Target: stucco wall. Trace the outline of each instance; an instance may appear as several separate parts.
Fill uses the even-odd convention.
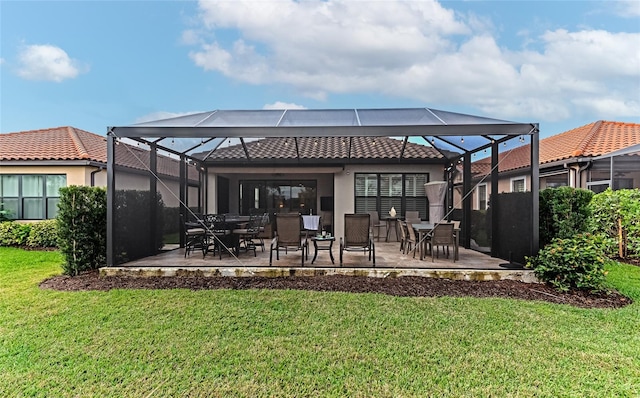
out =
[[[81,165],[77,166],[51,165],[45,166],[41,165],[27,166],[13,166],[4,164],[0,166],[0,174],[65,174],[67,177],[67,186],[73,185],[82,186],[91,186],[91,172],[99,170],[97,167]],[[106,170],[102,169],[94,175],[95,181],[95,186],[99,186],[106,187]]]

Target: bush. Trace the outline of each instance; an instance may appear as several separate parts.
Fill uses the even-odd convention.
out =
[[[25,244],[30,247],[40,247],[44,248],[53,247],[57,247],[58,234],[57,227],[57,220],[45,220],[30,225],[31,227],[30,232]]]
[[[14,221],[2,221],[0,224],[0,246],[21,246],[25,245],[29,236],[31,228],[31,224],[21,224]]]
[[[592,214],[590,226],[592,233],[601,235],[604,239],[605,253],[612,258],[622,257],[640,258],[640,189],[625,189],[613,191],[609,188],[605,191],[594,196],[589,206]]]
[[[559,290],[566,291],[573,288],[592,291],[601,291],[604,287],[605,275],[604,266],[609,261],[602,247],[602,242],[600,238],[591,234],[579,234],[571,238],[563,239],[557,238],[543,248],[535,258],[528,258],[526,266],[533,269],[536,276],[541,280],[550,284]]]
[[[77,275],[83,271],[98,268],[106,264],[106,189],[98,187],[70,186],[60,189],[60,201],[58,205],[58,214],[57,218],[59,245],[61,251],[65,258],[63,266],[63,272],[68,275]]]
[[[560,187],[558,188],[549,188],[540,191],[539,201],[540,239],[540,246],[543,247],[552,241],[556,238],[564,239],[572,237],[576,234],[589,232],[589,219],[591,214],[589,204],[594,194],[589,190],[566,187]]]

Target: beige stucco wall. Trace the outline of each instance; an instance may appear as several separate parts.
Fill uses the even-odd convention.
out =
[[[75,185],[80,186],[91,186],[91,173],[100,169],[96,167],[83,165],[76,166],[54,165],[13,166],[13,165],[0,164],[0,174],[63,174],[67,176],[67,186]],[[95,186],[99,186],[106,187],[107,177],[105,168],[95,174]]]
[[[116,174],[116,178],[115,185],[118,190],[148,190],[150,185],[149,175],[134,173],[126,173],[119,171]],[[161,178],[161,181],[157,181],[157,189],[161,196],[166,207],[179,207],[179,183],[177,180],[165,178]]]
[[[253,169],[244,173],[237,173],[237,169],[223,168],[217,168],[215,173],[210,170],[208,176],[208,187],[207,212],[216,212],[217,206],[217,197],[215,189],[217,176],[220,175],[229,179],[231,187],[237,187],[239,180],[268,178],[273,179],[287,179],[291,178],[317,180],[317,192],[318,202],[321,196],[334,196],[333,228],[335,236],[342,237],[344,230],[344,214],[355,212],[354,177],[355,173],[430,173],[430,181],[443,179],[443,167],[439,165],[350,165],[344,168],[338,167],[318,168],[304,168],[302,174],[300,168],[268,168]],[[239,192],[230,192],[230,211],[238,211]],[[323,214],[324,218],[332,214]]]

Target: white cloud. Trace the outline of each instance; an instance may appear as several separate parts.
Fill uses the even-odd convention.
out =
[[[637,0],[618,0],[610,3],[608,1],[606,5],[612,5],[614,11],[616,15],[626,18],[633,18],[640,17],[640,2]]]
[[[71,59],[65,51],[57,46],[48,45],[30,45],[23,48],[18,55],[19,64],[18,75],[28,80],[39,80],[59,82],[76,77],[82,72],[89,69],[80,65],[78,61]]]
[[[276,109],[276,110],[285,109],[306,109],[306,107],[304,106],[293,103],[289,103],[278,101],[275,102],[271,104],[265,104],[263,108],[263,109],[267,110],[271,110]]]
[[[521,36],[522,46],[516,49],[508,49],[498,41],[493,22],[482,15],[458,15],[435,1],[409,1],[357,2],[345,0],[305,1],[276,1],[260,2],[239,0],[234,2],[200,1],[200,16],[204,31],[216,39],[199,37],[201,44],[190,55],[197,66],[249,84],[287,84],[308,97],[323,100],[330,94],[351,93],[366,93],[418,100],[432,106],[464,105],[498,118],[556,121],[577,115],[610,118],[640,113],[640,105],[637,99],[640,77],[640,33],[616,33],[599,30],[573,31],[551,28],[539,36],[528,34]],[[233,38],[224,41],[222,32],[235,32]],[[637,0],[626,4],[632,9]]]

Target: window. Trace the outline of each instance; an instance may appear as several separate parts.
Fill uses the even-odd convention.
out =
[[[57,214],[57,205],[59,201],[59,189],[66,186],[66,175],[0,175],[0,203],[2,203],[3,209],[9,212],[8,217],[14,219],[48,219],[55,218]]]
[[[424,184],[430,180],[428,174],[371,174],[357,173],[355,177],[355,213],[365,213],[371,211],[377,211],[381,217],[384,217],[393,206],[399,215],[403,215],[407,210],[412,211],[418,211],[421,218],[428,219],[427,200],[424,188]]]
[[[545,187],[548,188],[555,188],[564,186],[568,186],[568,173],[563,173],[561,174],[553,175],[544,177]]]
[[[486,210],[487,208],[487,184],[481,184],[477,186],[477,209],[480,210]]]
[[[242,180],[240,183],[240,212],[245,215],[250,214],[255,209],[271,212],[299,212],[306,214],[312,211],[317,215],[317,181],[313,180],[268,180],[264,181],[256,180]]]
[[[525,192],[526,190],[525,178],[515,178],[511,179],[511,192]]]

